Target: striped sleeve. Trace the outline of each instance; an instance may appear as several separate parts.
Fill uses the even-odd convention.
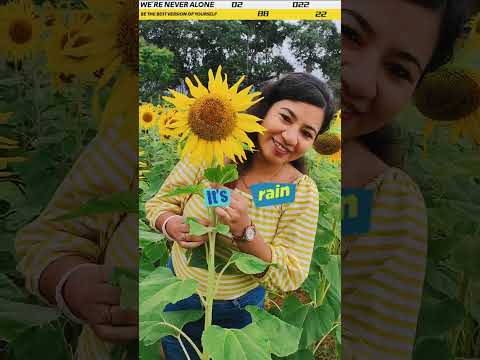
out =
[[[70,212],[95,197],[128,190],[136,169],[136,154],[128,144],[118,141],[117,135],[107,132],[94,138],[81,154],[57,190],[47,206],[37,218],[18,232],[16,237],[15,244],[16,255],[18,263],[17,268],[25,277],[27,289],[45,302],[48,302],[40,293],[38,284],[41,273],[50,263],[61,257],[74,255],[83,257],[89,261],[96,262],[100,259],[108,235],[115,227],[121,214],[108,214],[84,216],[68,220],[59,220],[55,218]]]
[[[178,187],[194,184],[201,171],[201,167],[196,167],[185,159],[178,162],[160,188],[156,195],[146,202],[145,207],[146,213],[146,217],[151,227],[155,229],[155,223],[159,215],[166,212],[172,212],[181,216],[183,204],[189,195],[167,196],[166,195]]]
[[[269,245],[272,252],[272,262],[275,266],[270,266],[266,273],[259,281],[268,288],[274,289],[283,292],[292,291],[298,289],[307,277],[310,266],[314,244],[317,224],[319,199],[317,186],[311,178],[307,176],[298,183],[296,193],[295,202],[286,205],[279,221],[276,233],[273,240]]]
[[[345,289],[342,293],[342,325],[346,333],[350,334],[347,346],[352,347],[352,352],[363,358],[409,359],[412,355],[425,272],[427,249],[427,227],[426,210],[423,198],[416,184],[403,172],[395,171],[393,175],[381,185],[377,192],[372,213],[372,224],[370,232],[352,242],[350,258],[342,263],[342,281]]]

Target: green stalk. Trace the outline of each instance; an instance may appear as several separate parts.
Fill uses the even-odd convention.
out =
[[[204,331],[210,327],[212,323],[212,319],[213,303],[215,292],[216,287],[215,280],[215,250],[216,230],[208,233],[209,240],[208,244],[209,248],[207,260],[208,268],[208,283],[206,301],[205,316]],[[214,228],[217,224],[217,218],[215,212],[213,208],[209,208],[209,212],[210,222]],[[201,360],[209,360],[209,355],[205,351]]]

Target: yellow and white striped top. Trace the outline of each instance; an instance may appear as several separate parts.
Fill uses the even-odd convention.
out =
[[[137,175],[137,144],[119,137],[121,122],[104,133],[96,136],[81,154],[45,209],[38,218],[18,232],[16,242],[17,268],[25,276],[27,289],[47,303],[49,302],[39,293],[39,279],[42,272],[50,263],[59,258],[70,255],[79,255],[94,263],[125,267],[137,271],[139,262],[138,241],[138,215],[114,213],[78,217],[68,221],[56,221],[52,219],[78,208],[82,204],[95,197],[130,190],[137,191],[138,186]],[[75,358],[80,360],[109,359],[113,345],[98,338],[89,326],[85,325],[82,330],[76,351]]]
[[[427,248],[427,220],[424,199],[416,184],[400,169],[390,168],[366,187],[374,191],[370,232],[364,235],[344,237],[342,241],[342,341],[343,355],[345,359],[411,359],[422,292],[426,264]]]
[[[238,190],[247,200],[249,204],[249,214],[258,231],[271,249],[272,253],[272,263],[276,263],[278,267],[270,266],[264,276],[260,278],[245,274],[224,274],[221,279],[216,299],[229,300],[236,298],[257,287],[259,283],[268,288],[283,292],[297,289],[307,277],[310,265],[314,243],[317,223],[319,200],[317,187],[313,180],[307,175],[303,175],[295,180],[296,186],[296,195],[294,203],[265,207],[255,208],[251,194]],[[186,161],[180,161],[171,172],[157,194],[145,204],[146,214],[151,226],[155,229],[155,222],[159,215],[168,211],[185,216],[189,216],[208,221],[207,210],[200,195],[167,197],[164,196],[176,187],[191,184],[202,183],[208,186],[208,182],[203,176],[203,169],[195,166]],[[196,280],[199,284],[199,291],[202,295],[206,294],[208,270],[188,266],[186,251],[175,242],[172,249],[172,256],[174,268],[177,276],[183,279],[187,278]],[[216,247],[216,255],[227,260],[232,249],[239,250],[229,239],[220,235]]]

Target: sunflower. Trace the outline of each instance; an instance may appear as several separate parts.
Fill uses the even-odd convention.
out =
[[[158,119],[158,110],[153,104],[149,103],[144,103],[146,104],[142,104],[139,108],[139,122],[140,128],[144,130],[148,130],[153,126],[155,125]]]
[[[237,90],[246,76],[242,76],[230,89],[227,82],[227,76],[223,79],[221,66],[219,66],[214,76],[212,70],[208,70],[208,88],[202,84],[198,77],[194,75],[197,85],[195,86],[190,79],[186,78],[186,83],[189,88],[192,98],[173,90],[169,90],[173,97],[162,97],[168,102],[174,105],[177,112],[174,117],[174,121],[171,125],[172,130],[176,132],[185,143],[181,152],[182,157],[188,156],[194,163],[199,164],[204,160],[210,167],[214,162],[223,165],[225,156],[235,162],[237,158],[242,162],[246,157],[243,145],[253,149],[254,145],[246,132],[264,132],[265,128],[257,123],[261,119],[243,112],[261,100],[259,92],[250,93],[251,85],[240,91]]]
[[[17,63],[31,56],[38,46],[42,29],[42,25],[34,12],[34,6],[31,0],[13,0],[3,6],[0,6],[0,51],[4,51],[7,58]]]
[[[90,0],[87,2],[91,5],[101,4],[108,13],[108,17],[113,18],[112,26],[107,28],[103,34],[104,38],[99,42],[100,46],[97,50],[106,50],[104,57],[107,60],[104,65],[105,70],[97,87],[96,96],[97,100],[100,89],[105,85],[115,76],[116,80],[112,88],[111,93],[100,120],[100,131],[108,128],[112,120],[121,115],[125,121],[122,131],[122,135],[130,141],[136,141],[135,137],[131,136],[135,122],[127,121],[135,115],[130,112],[139,96],[131,96],[132,89],[138,89],[138,59],[139,47],[138,24],[138,3],[127,0],[111,0],[99,2]],[[103,44],[107,45],[104,49]]]
[[[450,142],[456,142],[461,137],[470,138],[480,145],[480,72],[450,64],[440,68],[434,72],[426,75],[416,92],[415,99],[415,105],[420,112],[426,119],[426,124],[424,132],[426,139],[430,136],[436,126],[448,127],[450,130]]]
[[[0,177],[1,181],[8,181],[16,174],[13,172],[7,170],[8,164],[10,163],[21,162],[26,160],[26,158],[17,156],[11,156],[7,153],[14,149],[18,149],[18,142],[3,136],[0,136],[0,149],[5,151],[5,155],[0,154]],[[11,117],[12,113],[0,113],[0,125],[5,125],[10,117]]]
[[[102,67],[102,63],[101,59],[87,55],[85,49],[88,45],[92,45],[95,38],[95,34],[98,30],[95,19],[89,11],[72,10],[67,17],[58,16],[50,27],[46,44],[47,65],[53,79],[54,85],[59,88],[62,85],[73,81],[73,79],[87,75],[93,80],[95,71]]]
[[[315,141],[313,146],[316,152],[320,155],[319,160],[323,159],[326,154],[331,162],[336,163],[341,161],[341,112],[340,110],[335,114],[335,119],[329,131],[326,133],[318,135]]]
[[[178,129],[175,128],[175,116],[178,110],[174,109],[164,109],[159,118],[158,123],[159,127],[158,131],[161,138],[167,138],[178,135]]]
[[[128,0],[106,0],[102,1],[84,0],[93,18],[88,25],[80,28],[73,36],[70,48],[66,49],[64,53],[71,57],[79,57],[83,61],[72,68],[72,75],[84,74],[88,70],[100,74],[93,96],[93,110],[99,122],[99,131],[102,132],[112,127],[117,119],[121,118],[123,123],[119,133],[123,138],[132,143],[136,141],[132,135],[132,131],[136,128],[136,123],[128,120],[136,116],[134,112],[137,106],[137,97],[131,95],[132,89],[138,89],[138,53],[139,49],[138,28],[138,4]],[[113,82],[107,101],[102,110],[100,102],[100,91]]]

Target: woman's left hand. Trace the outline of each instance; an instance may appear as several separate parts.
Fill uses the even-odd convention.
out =
[[[221,222],[229,226],[231,232],[233,236],[239,237],[243,235],[245,228],[251,224],[251,220],[248,214],[248,201],[238,192],[232,189],[231,194],[231,199],[230,206],[226,207],[218,207],[214,209],[219,218]]]

